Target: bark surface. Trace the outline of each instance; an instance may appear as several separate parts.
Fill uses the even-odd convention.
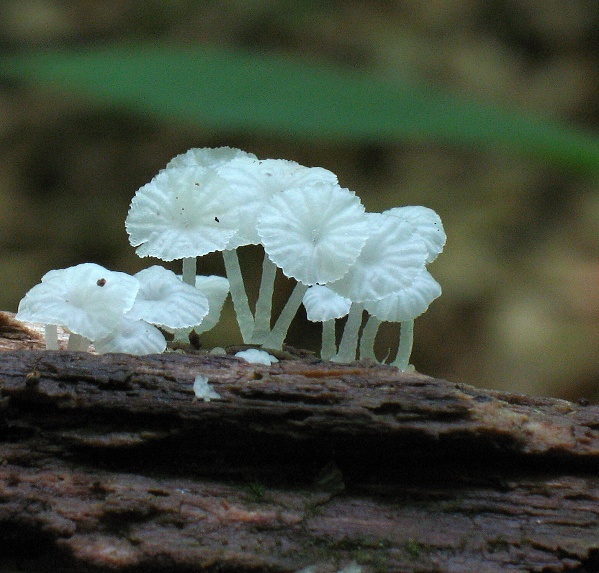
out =
[[[285,352],[277,365],[261,366],[230,356],[174,352],[142,357],[44,350],[40,335],[5,316],[0,317],[0,570],[41,571],[247,571],[331,573],[343,570],[369,572],[599,572],[599,407],[564,401],[488,391],[416,374],[404,374],[391,367],[369,364],[339,365]],[[207,401],[196,399],[192,386],[196,376],[205,376],[220,398]]]

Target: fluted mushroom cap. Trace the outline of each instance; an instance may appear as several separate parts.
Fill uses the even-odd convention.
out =
[[[314,322],[324,322],[330,320],[344,317],[348,314],[351,306],[351,300],[339,295],[326,286],[320,285],[315,285],[308,288],[302,300],[308,320]]]
[[[136,252],[140,257],[151,256],[167,261],[202,256],[210,252],[223,250],[239,228],[239,199],[227,186],[226,181],[216,175],[214,171],[199,167],[174,167],[165,169],[138,190],[132,200],[125,224],[130,243],[137,248]]]
[[[139,288],[138,280],[125,273],[110,271],[99,265],[92,263],[85,263],[64,269],[51,270],[42,277],[42,281],[31,289],[20,302],[17,315],[18,320],[64,326],[72,332],[93,341],[108,335],[119,322],[122,315],[132,307]]]
[[[368,231],[363,205],[354,193],[335,184],[322,183],[304,187],[293,188],[273,195],[269,203],[264,209],[258,220],[257,230],[268,257],[280,268],[285,275],[307,285],[324,284],[341,278],[355,262],[365,243]]]
[[[346,274],[339,280],[326,285],[337,293],[355,302],[363,302],[371,300],[378,300],[396,291],[409,286],[416,277],[423,269],[428,255],[428,251],[423,241],[412,224],[393,216],[376,213],[367,213],[369,233],[367,240],[359,256]]]
[[[383,212],[383,214],[397,217],[412,224],[424,242],[427,248],[428,254],[426,262],[427,264],[436,259],[438,255],[442,252],[447,239],[440,216],[433,210],[427,207],[419,206],[406,206],[389,209]]]
[[[140,288],[132,308],[127,314],[128,318],[135,320],[142,320],[155,325],[173,329],[191,327],[201,323],[204,318],[208,313],[209,303],[204,293],[192,286],[184,283],[171,271],[159,266],[152,266],[134,274],[140,284]]]
[[[426,311],[431,303],[441,295],[441,286],[424,267],[421,272],[414,279],[411,284],[395,292],[376,301],[368,301],[363,305],[366,311],[380,320],[390,322],[401,322],[415,319]]]
[[[121,317],[121,320],[109,335],[94,342],[94,347],[98,353],[124,353],[136,355],[141,355],[161,353],[166,349],[166,341],[162,333],[154,326],[142,320],[133,320],[126,317]]]

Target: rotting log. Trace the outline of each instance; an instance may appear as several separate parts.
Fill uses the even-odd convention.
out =
[[[272,366],[253,365],[232,356],[213,356],[199,351],[139,357],[43,350],[40,336],[4,315],[0,320],[0,570],[80,572],[91,571],[247,571],[333,573],[352,563],[363,572],[599,572],[599,406],[483,390],[375,364],[340,365],[286,353]],[[222,398],[206,402],[194,398],[193,379],[204,375]]]

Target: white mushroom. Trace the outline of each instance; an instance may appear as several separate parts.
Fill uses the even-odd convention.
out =
[[[279,159],[258,160],[248,156],[235,158],[219,166],[218,171],[219,175],[226,179],[232,191],[239,197],[240,207],[240,223],[238,232],[230,241],[223,255],[227,276],[230,281],[232,299],[244,342],[261,343],[270,332],[270,323],[273,291],[276,272],[276,267],[265,254],[263,263],[262,276],[255,314],[255,320],[251,313],[238,259],[237,250],[240,246],[261,243],[256,227],[258,218],[272,196],[292,187],[302,187],[319,183],[337,184],[337,177],[328,170],[317,167],[305,167],[295,162]]]
[[[386,320],[400,322],[400,341],[396,358],[392,364],[403,370],[408,370],[413,341],[414,318],[425,312],[431,302],[441,294],[441,288],[428,272],[424,270],[411,287],[406,290],[399,296],[395,293],[385,300],[367,304],[368,309],[376,309],[366,325],[362,333],[360,354],[374,358],[374,341],[381,316],[389,316]],[[435,211],[429,208],[421,206],[407,206],[388,209],[383,214],[394,216],[413,225],[417,233],[422,240],[427,250],[426,264],[433,262],[442,251],[446,241],[446,236],[441,219]]]
[[[308,288],[302,300],[302,302],[306,310],[307,320],[314,322],[322,322],[322,334],[321,357],[324,360],[329,360],[337,353],[335,334],[335,320],[348,314],[351,306],[351,301],[337,294],[326,286],[319,285],[315,285]]]
[[[285,275],[307,285],[325,284],[342,278],[358,257],[366,241],[368,229],[363,206],[356,194],[335,184],[324,183],[293,188],[274,195],[259,217],[257,229],[266,253]]]
[[[157,326],[175,329],[190,328],[201,323],[209,310],[209,302],[205,294],[193,286],[184,283],[171,271],[159,266],[152,266],[133,275],[138,279],[140,287],[133,306],[127,313],[127,317],[133,320],[142,320]]]
[[[208,313],[199,324],[195,324],[192,328],[174,329],[165,328],[166,331],[173,332],[175,341],[184,342],[188,341],[190,331],[193,330],[199,335],[212,329],[219,321],[223,306],[229,292],[229,281],[224,277],[213,275],[196,275],[195,287],[205,296],[208,301]],[[179,274],[178,279],[182,278]]]
[[[143,320],[134,320],[123,316],[118,324],[109,335],[93,342],[97,353],[125,353],[137,355],[141,355],[161,353],[166,349],[166,341],[159,329]]]
[[[433,210],[429,208],[421,206],[405,206],[390,209],[383,212],[384,215],[389,215],[397,217],[412,224],[423,241],[427,249],[428,254],[425,262],[427,264],[435,260],[442,251],[447,239],[440,216]]]
[[[371,315],[363,331],[360,343],[360,358],[369,357],[374,358],[374,342],[380,321],[400,323],[401,335],[397,355],[392,364],[405,371],[408,366],[413,337],[413,321],[427,310],[431,302],[441,295],[441,287],[428,271],[424,268],[411,285],[377,301],[369,301],[364,304],[365,310]]]
[[[132,200],[125,224],[131,243],[140,257],[151,256],[167,261],[183,259],[184,265],[183,280],[191,285],[195,279],[195,258],[211,252],[223,250],[238,228],[238,201],[228,188],[225,180],[217,176],[214,170],[198,167],[171,167],[163,170],[148,183],[138,190]]]
[[[358,334],[362,323],[363,303],[367,301],[378,300],[411,284],[423,269],[428,255],[427,248],[412,224],[396,217],[375,213],[366,214],[369,225],[369,235],[362,251],[348,272],[339,280],[327,285],[337,293],[352,300],[352,305],[337,354],[333,359],[340,362],[348,362],[355,359],[358,341]]]
[[[366,241],[368,227],[363,206],[355,193],[331,183],[321,183],[302,188],[293,188],[274,195],[259,217],[257,229],[268,257],[279,267],[286,276],[296,279],[298,283],[273,329],[263,343],[266,347],[276,349],[281,347],[288,328],[308,285],[324,284],[341,278],[346,274],[359,255]]]
[[[69,349],[86,349],[90,340],[94,341],[108,335],[118,324],[123,314],[132,307],[139,287],[138,280],[124,273],[110,271],[99,265],[92,263],[84,263],[73,267],[50,271],[43,276],[41,283],[33,287],[20,302],[18,312],[16,316],[18,320],[64,326],[71,332],[68,345]],[[48,348],[57,348],[55,344],[47,340]]]
[[[362,302],[376,300],[410,285],[423,268],[429,252],[413,225],[396,217],[375,213],[367,213],[368,227],[368,238],[363,248],[349,270],[341,279],[326,285],[342,296],[349,298],[354,302]]]

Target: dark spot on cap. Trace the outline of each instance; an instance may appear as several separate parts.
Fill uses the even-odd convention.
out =
[[[218,218],[219,217],[214,217],[215,222],[219,223],[220,222]]]
[[[96,284],[101,287],[105,286],[106,282],[106,279],[102,278],[98,279]]]

